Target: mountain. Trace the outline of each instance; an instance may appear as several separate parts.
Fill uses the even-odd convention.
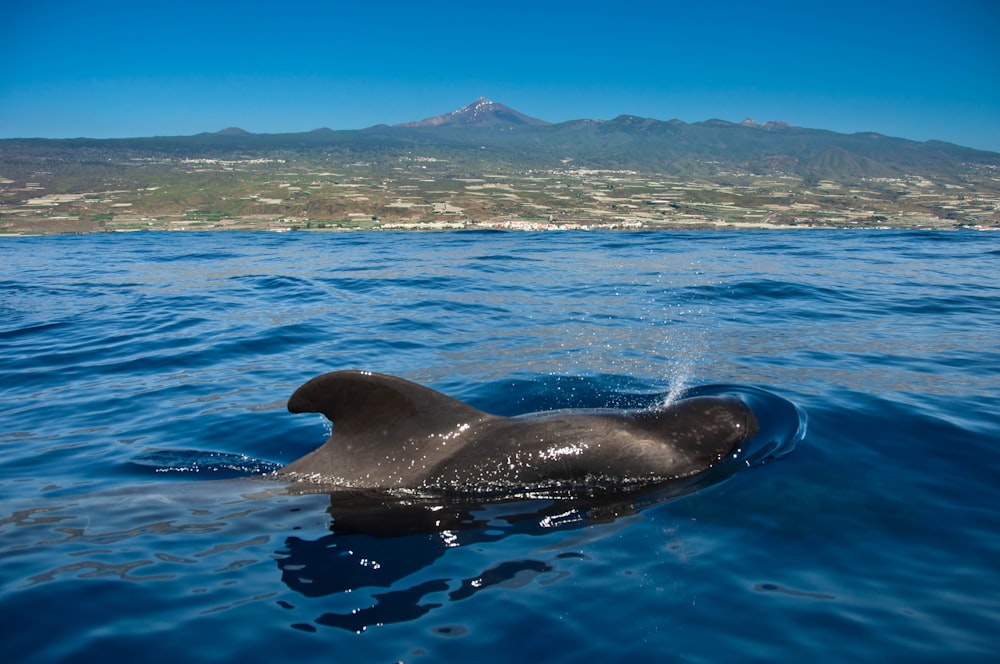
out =
[[[523,114],[502,104],[491,101],[484,97],[480,97],[469,105],[454,111],[422,120],[400,124],[395,127],[444,127],[453,126],[476,127],[516,126],[546,126],[550,123]]]
[[[516,169],[619,169],[684,177],[713,177],[722,172],[800,176],[812,182],[826,179],[847,183],[870,179],[920,176],[959,186],[970,169],[1000,173],[1000,154],[937,141],[920,142],[868,132],[849,134],[794,126],[781,122],[758,123],[749,119],[736,123],[715,119],[692,123],[624,115],[608,120],[575,120],[552,124],[530,117],[501,104],[481,98],[464,108],[425,120],[393,126],[378,125],[358,130],[333,130],[322,128],[310,132],[275,134],[251,133],[235,129],[189,136],[112,139],[0,139],[0,175],[23,172],[29,182],[35,171],[112,168],[165,158],[240,158],[250,155],[280,159],[310,158],[339,159],[384,164],[416,154],[446,162],[458,171],[500,167]]]
[[[247,136],[251,135],[251,133],[239,127],[228,127],[216,132],[217,135],[228,136]]]

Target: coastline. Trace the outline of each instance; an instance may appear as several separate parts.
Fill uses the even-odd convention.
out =
[[[732,221],[714,220],[690,221],[658,220],[654,222],[633,220],[620,222],[596,223],[545,221],[513,219],[454,222],[424,221],[359,224],[348,221],[342,224],[283,219],[237,219],[208,223],[131,220],[126,219],[114,224],[98,224],[60,219],[33,219],[14,224],[0,218],[0,237],[28,237],[114,233],[268,232],[277,233],[297,232],[316,233],[390,233],[407,232],[426,233],[483,231],[540,233],[581,231],[588,232],[644,232],[783,231],[838,230],[985,231],[1000,231],[999,222],[973,224],[923,218],[874,223],[856,223],[848,225],[803,223],[774,223],[763,221]]]

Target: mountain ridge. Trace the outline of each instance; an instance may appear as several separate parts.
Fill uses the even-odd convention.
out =
[[[756,174],[792,174],[814,180],[856,181],[867,178],[893,178],[918,174],[960,184],[962,172],[971,166],[1000,169],[1000,153],[978,150],[936,140],[921,142],[869,132],[844,134],[828,130],[798,127],[781,121],[756,122],[748,118],[738,123],[715,118],[692,123],[622,114],[610,120],[580,119],[551,124],[482,97],[461,109],[423,120],[391,126],[383,124],[355,130],[335,130],[323,127],[307,132],[270,134],[249,132],[232,127],[216,132],[187,136],[116,139],[0,139],[0,166],[11,158],[30,156],[93,163],[94,153],[131,158],[160,155],[169,156],[220,157],[238,155],[340,154],[378,161],[390,156],[405,157],[416,153],[461,164],[498,164],[517,169],[561,168],[622,169],[689,177],[710,176],[722,171]]]

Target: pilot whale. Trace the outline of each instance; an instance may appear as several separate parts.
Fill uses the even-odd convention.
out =
[[[743,401],[730,396],[702,396],[683,399],[661,408],[630,411],[600,410],[555,411],[510,417],[489,414],[434,390],[397,377],[362,371],[337,371],[314,377],[295,391],[287,403],[291,413],[320,412],[333,423],[332,435],[322,446],[277,471],[279,476],[344,489],[379,490],[416,489],[475,492],[530,488],[610,487],[670,482],[699,474],[733,453],[759,429],[755,415]]]

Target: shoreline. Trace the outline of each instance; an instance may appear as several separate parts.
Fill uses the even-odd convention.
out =
[[[777,224],[761,222],[688,222],[626,225],[610,224],[570,224],[523,222],[443,224],[433,222],[377,225],[368,227],[330,226],[322,227],[306,227],[295,225],[271,224],[234,224],[223,227],[186,225],[181,227],[160,226],[117,228],[42,228],[0,229],[0,238],[65,236],[76,235],[143,233],[332,233],[431,233],[498,232],[542,233],[559,232],[597,232],[610,233],[633,232],[686,232],[763,231],[767,232],[788,231],[921,231],[925,232],[1000,231],[1000,225],[946,224],[811,225],[801,224]]]

